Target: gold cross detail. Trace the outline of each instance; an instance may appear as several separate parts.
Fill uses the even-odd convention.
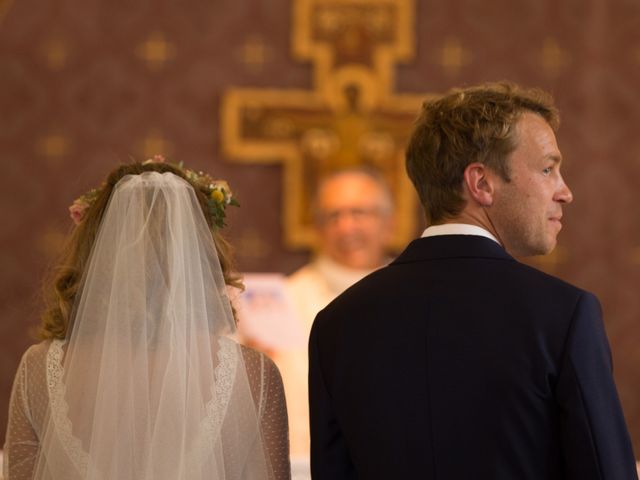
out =
[[[540,56],[542,65],[545,71],[552,75],[558,74],[570,60],[570,54],[563,50],[554,38],[549,37],[545,41]]]
[[[67,47],[63,40],[58,38],[53,38],[44,43],[43,50],[48,66],[53,70],[59,70],[63,68],[67,59]]]
[[[157,154],[167,156],[172,150],[172,146],[159,132],[151,132],[141,142],[139,150],[145,159],[150,158]]]
[[[447,72],[455,74],[463,67],[470,63],[471,59],[471,55],[469,51],[464,48],[460,40],[454,37],[450,37],[446,41],[441,51],[440,63]]]
[[[38,153],[50,158],[58,158],[67,155],[69,148],[69,141],[64,135],[58,134],[50,134],[41,138],[37,146]]]
[[[49,258],[55,258],[62,250],[66,242],[67,236],[65,232],[60,231],[59,227],[53,226],[47,226],[45,232],[38,237],[36,244],[37,249]]]
[[[249,36],[237,53],[240,60],[249,70],[256,71],[261,71],[265,63],[269,61],[271,54],[270,50],[259,36]]]
[[[239,251],[242,251],[244,256],[255,259],[259,259],[267,257],[271,253],[272,249],[269,243],[264,240],[264,235],[254,229],[250,228],[241,233],[238,240],[238,247]]]
[[[157,32],[150,35],[149,38],[138,46],[137,51],[138,56],[144,60],[150,68],[156,70],[162,68],[166,62],[174,57],[175,53],[175,48],[173,44],[166,41],[162,33]]]

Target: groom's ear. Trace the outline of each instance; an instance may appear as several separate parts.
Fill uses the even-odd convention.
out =
[[[482,207],[488,207],[493,204],[495,188],[494,183],[495,177],[485,164],[478,162],[470,163],[465,169],[464,174],[464,184],[466,192],[468,196],[468,201],[471,201]]]

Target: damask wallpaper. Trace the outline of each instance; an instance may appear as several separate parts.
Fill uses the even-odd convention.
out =
[[[565,226],[555,253],[531,263],[597,294],[602,302],[614,359],[616,379],[637,454],[640,455],[640,285],[640,134],[640,3],[635,0],[341,0],[318,2],[311,0],[134,0],[0,0],[0,395],[0,431],[4,431],[9,388],[21,353],[32,341],[27,331],[38,322],[41,278],[71,227],[66,209],[75,197],[97,184],[116,163],[161,153],[229,180],[243,207],[230,215],[228,235],[235,246],[240,270],[292,272],[308,258],[308,184],[327,162],[347,162],[354,156],[383,167],[398,194],[407,180],[401,175],[402,145],[421,99],[456,86],[504,79],[552,91],[564,118],[558,139],[565,158],[564,175],[576,198],[565,214]],[[398,198],[403,233],[395,240],[398,247],[422,228],[413,197]],[[282,122],[283,113],[296,122]]]

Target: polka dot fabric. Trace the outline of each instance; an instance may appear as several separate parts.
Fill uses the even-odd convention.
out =
[[[5,480],[29,480],[33,478],[34,470],[38,460],[39,442],[44,426],[50,403],[49,390],[47,382],[47,355],[51,342],[43,342],[29,348],[23,356],[17,371],[11,395],[9,411],[9,421],[4,449],[4,459],[3,472]],[[264,443],[273,474],[272,480],[289,480],[291,476],[289,457],[289,445],[286,406],[282,382],[279,371],[273,362],[262,354],[242,346],[242,352],[253,397],[259,413]]]

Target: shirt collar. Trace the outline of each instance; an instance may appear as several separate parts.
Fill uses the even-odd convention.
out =
[[[423,238],[427,237],[445,235],[472,235],[486,237],[500,244],[500,243],[490,232],[483,228],[475,225],[455,223],[451,223],[449,224],[433,225],[425,229],[421,237]]]

